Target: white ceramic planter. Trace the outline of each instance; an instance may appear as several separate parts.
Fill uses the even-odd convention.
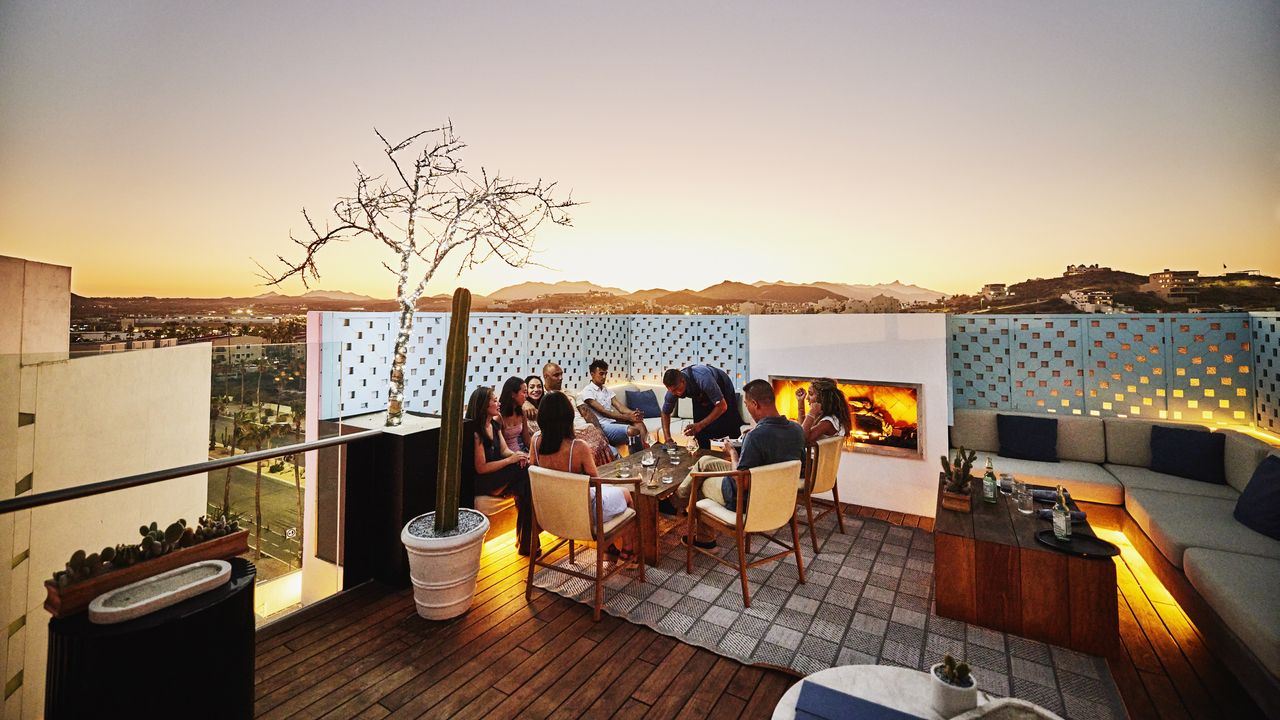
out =
[[[414,518],[402,530],[401,538],[408,554],[417,612],[423,618],[437,620],[453,618],[466,612],[472,604],[483,541],[489,526],[488,518],[476,510],[461,508],[458,513],[479,516],[480,524],[466,533],[440,538],[419,536],[410,533],[410,528],[416,522],[432,513]]]
[[[970,674],[971,684],[968,688],[957,687],[942,680],[936,671],[943,665],[939,663],[932,666],[929,672],[932,683],[932,703],[935,713],[944,718],[952,718],[973,709],[977,706],[977,678]]]

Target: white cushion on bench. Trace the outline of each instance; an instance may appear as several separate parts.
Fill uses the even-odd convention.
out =
[[[1280,542],[1248,528],[1236,521],[1233,516],[1236,500],[1185,494],[1159,490],[1133,488],[1126,492],[1125,507],[1135,522],[1148,536],[1169,562],[1178,567],[1183,567],[1184,554],[1189,548],[1198,547],[1280,559]]]
[[[1191,547],[1184,554],[1185,573],[1191,584],[1237,636],[1259,659],[1264,667],[1273,669],[1280,668],[1280,591],[1280,560],[1205,548]]]
[[[1184,494],[1235,500],[1241,494],[1228,485],[1218,485],[1161,473],[1149,469],[1125,465],[1107,464],[1103,466],[1122,483],[1126,491],[1137,488],[1152,490],[1162,490]]]
[[[1102,467],[1093,463],[1066,460],[1054,463],[1006,458],[990,453],[978,452],[974,467],[979,474],[989,456],[997,473],[1010,473],[1025,483],[1052,486],[1063,484],[1075,500],[1112,505],[1122,505],[1124,501],[1124,489],[1120,482]]]

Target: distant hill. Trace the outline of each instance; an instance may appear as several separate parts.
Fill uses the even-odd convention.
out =
[[[682,290],[657,297],[652,300],[655,305],[664,307],[675,306],[712,306],[732,301],[719,300],[688,290]]]
[[[844,301],[845,296],[820,287],[776,284],[759,287],[754,297],[749,299],[754,302],[789,302],[794,303],[815,302],[825,299],[834,299]]]
[[[572,294],[576,295],[591,292],[602,292],[614,295],[626,295],[626,291],[613,287],[603,287],[591,282],[579,281],[562,281],[554,283],[528,282],[502,288],[486,296],[491,301],[503,300],[505,301],[531,299],[546,295]]]
[[[637,302],[646,302],[670,293],[671,291],[659,288],[653,288],[655,289],[639,290],[624,297],[629,300]]]
[[[760,288],[739,282],[725,281],[696,292],[696,294],[703,297],[722,302],[743,302],[753,298],[759,294]]]

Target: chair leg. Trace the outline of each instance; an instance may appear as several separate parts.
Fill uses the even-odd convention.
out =
[[[838,482],[832,489],[832,493],[835,505],[834,509],[838,524],[840,533],[845,535],[845,528],[843,520],[843,513],[838,494]]]
[[[603,600],[603,587],[602,583],[604,546],[598,543],[596,555],[596,571],[594,583],[594,621],[598,622],[600,619]]]
[[[688,513],[687,524],[687,528],[685,537],[686,551],[686,572],[692,574],[693,570],[692,566],[694,547],[694,543],[696,539],[697,515],[697,511],[696,506],[691,506]]]
[[[805,576],[802,555],[800,550],[798,530],[798,525],[794,512],[790,522],[791,526],[793,539],[793,546],[797,561],[798,573],[800,583],[805,583]]]
[[[569,540],[569,557],[571,564],[576,564],[575,555],[575,545],[573,540]],[[599,547],[598,550],[602,550]]]
[[[807,518],[807,522],[815,555],[819,552],[818,542],[816,536],[816,527],[814,522],[811,498],[810,494],[806,492],[804,496],[804,500],[806,508]]]
[[[535,550],[531,549],[531,554],[528,560],[528,571],[526,591],[526,602],[530,601],[533,588],[533,579],[536,567],[536,560],[539,554]]]
[[[746,533],[739,530],[736,534],[740,575],[743,593],[744,607],[749,609],[750,605],[750,599],[747,572]]]
[[[643,522],[635,522],[637,538],[636,550],[634,554],[638,565],[638,576],[641,583],[645,582],[645,561],[643,548],[645,547],[644,542]]]

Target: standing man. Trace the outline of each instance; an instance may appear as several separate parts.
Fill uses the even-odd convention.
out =
[[[690,398],[693,404],[694,423],[685,427],[684,435],[695,437],[699,448],[708,450],[711,439],[727,437],[736,438],[740,436],[743,422],[731,379],[727,373],[721,369],[703,364],[699,364],[682,369],[668,369],[663,376],[663,383],[667,390],[661,412],[661,419],[664,437],[671,438],[670,419],[680,398]]]
[[[601,428],[612,445],[631,444],[631,438],[638,438],[642,447],[648,447],[649,443],[643,413],[626,407],[611,390],[605,387],[609,367],[605,361],[597,359],[590,364],[590,381],[579,394],[578,401],[593,410],[600,420]]]
[[[744,441],[740,457],[735,453],[732,445],[728,446],[729,460],[724,460],[709,456],[700,457],[694,470],[706,472],[721,472],[735,469],[744,470],[776,463],[803,459],[805,444],[805,432],[802,427],[779,413],[771,384],[767,380],[755,379],[746,384],[743,389],[746,408],[756,424]],[[702,486],[702,495],[730,509],[736,508],[736,485],[731,477],[708,479]],[[699,525],[696,532],[695,545],[709,549],[715,546],[715,538],[712,532]],[[676,491],[679,497],[688,498],[693,480],[687,478]],[[749,504],[749,497],[744,496],[744,508]]]
[[[582,416],[580,412],[575,412],[574,427],[575,437],[584,440],[592,450],[594,459],[598,465],[606,464],[616,459],[616,451],[609,442],[601,430],[587,422]],[[544,385],[545,392],[563,392],[563,370],[557,363],[549,362],[544,365],[543,371]]]

